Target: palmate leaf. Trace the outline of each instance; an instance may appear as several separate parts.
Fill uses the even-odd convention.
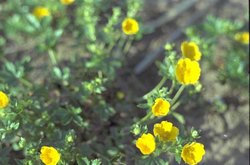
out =
[[[91,161],[91,165],[100,165],[101,164],[100,160],[96,159]]]
[[[172,112],[172,114],[181,124],[185,124],[185,119],[184,118],[181,114],[174,112]]]
[[[168,162],[163,162],[165,161],[160,158],[156,157],[147,157],[144,159],[139,160],[138,164],[139,163],[141,165],[168,165]]]
[[[69,124],[72,120],[73,118],[73,114],[71,113],[69,113],[64,116],[63,117],[61,121],[62,125],[64,125],[64,126]]]
[[[149,105],[146,103],[141,103],[143,104],[138,104],[137,107],[142,108],[149,108]]]
[[[79,156],[77,156],[76,161],[77,159],[77,164],[80,165],[90,165],[90,164],[89,160],[85,157]]]
[[[178,153],[176,153],[175,155],[175,159],[180,165],[181,161],[181,153],[176,154]]]

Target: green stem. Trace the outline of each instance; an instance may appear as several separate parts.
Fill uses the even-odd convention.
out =
[[[53,64],[53,65],[57,65],[57,61],[53,50],[51,49],[49,49],[48,52],[50,57]]]
[[[124,46],[123,53],[126,54],[127,53],[131,45],[134,38],[134,36],[130,36],[127,42],[126,43],[125,48]]]
[[[164,117],[165,116],[161,116],[156,118],[155,118],[144,123],[145,125],[149,125],[153,123],[157,123],[155,122],[157,121]]]
[[[156,86],[149,92],[142,97],[142,99],[146,99],[147,97],[151,96],[155,89],[156,90],[157,90],[162,87],[167,79],[167,77],[163,77],[161,81],[156,85],[158,86]]]
[[[169,95],[171,95],[174,89],[176,82],[175,80],[172,80],[172,84],[170,90],[169,91]]]
[[[24,78],[20,78],[19,81],[25,85],[29,87],[32,87],[32,83],[31,83],[25,79]]]
[[[180,99],[179,101],[178,101],[171,107],[171,111],[174,111],[181,103]]]
[[[115,57],[119,57],[120,53],[119,55],[119,50],[121,50],[124,45],[125,42],[127,37],[125,34],[122,34],[118,43],[118,47],[116,47],[116,50],[114,55]]]
[[[119,38],[120,40],[121,34],[118,34],[115,38],[114,36],[114,41],[110,43],[107,49],[107,53],[109,54],[118,40]]]
[[[151,110],[149,113],[140,120],[138,121],[134,124],[133,124],[131,128],[133,128],[137,125],[141,124],[151,118],[153,114]]]
[[[184,89],[185,87],[185,85],[182,85],[179,89],[177,93],[175,95],[170,104],[170,105],[174,105],[170,107],[170,110],[168,114],[172,114],[170,113],[175,110],[181,103],[181,101],[179,101],[175,104],[174,104],[175,102],[178,98]],[[144,124],[148,125],[149,124],[151,124],[156,122],[165,116],[161,116],[156,118],[155,118],[152,120],[150,120],[144,123]],[[142,122],[139,121],[141,125]],[[146,117],[147,116],[143,117],[146,118]]]
[[[172,100],[170,104],[171,105],[173,105],[179,97],[183,90],[184,90],[185,86],[184,83],[179,89]]]

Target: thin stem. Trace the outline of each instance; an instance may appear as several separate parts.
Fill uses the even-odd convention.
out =
[[[136,123],[132,125],[132,128],[136,126],[137,125],[141,124],[151,118],[153,114],[154,113],[150,112],[140,120],[136,122]]]
[[[154,119],[144,123],[144,124],[149,125],[147,124],[157,123],[155,122],[163,118],[165,116],[161,116],[159,117],[158,117]],[[171,107],[169,112],[168,114],[169,116],[172,112],[173,111],[181,104],[181,101],[178,101],[176,104]]]
[[[57,61],[53,50],[51,49],[49,49],[48,52],[50,57],[53,64],[53,65],[57,65]]]
[[[181,103],[180,99],[179,101],[178,101],[171,107],[171,111],[174,111]]]
[[[175,110],[181,103],[181,101],[179,101],[175,104],[174,104],[176,100],[177,100],[184,89],[185,87],[185,85],[182,85],[179,89],[177,93],[175,95],[170,104],[170,105],[174,105],[170,107],[170,110],[168,114],[172,114],[170,113]],[[146,122],[143,124],[147,124],[146,125],[154,123],[164,117],[165,116],[162,116],[158,117],[152,120]],[[146,117],[145,115],[144,119]],[[142,123],[141,121],[140,123]]]
[[[175,80],[172,80],[172,84],[170,90],[169,91],[169,95],[171,95],[174,89],[176,82]]]
[[[172,100],[170,104],[171,105],[173,105],[179,97],[183,90],[184,90],[185,86],[184,83],[179,89]]]
[[[124,46],[123,53],[126,54],[127,53],[131,45],[134,38],[134,36],[130,36],[127,42],[126,43],[125,48]]]
[[[98,77],[100,78],[104,77],[102,75],[102,71],[100,69],[98,72]]]
[[[113,38],[115,38],[113,42],[110,43],[107,49],[107,53],[110,53],[116,43],[119,38],[120,40],[121,34],[119,34],[115,37]]]
[[[32,83],[31,83],[25,79],[24,78],[20,78],[19,81],[25,85],[29,87],[32,87]]]
[[[123,47],[127,37],[125,34],[122,34],[118,43],[118,47],[116,49],[114,56],[118,57],[119,55],[119,49],[123,49],[121,48]]]
[[[157,90],[162,87],[167,79],[167,77],[163,77],[161,81],[156,85],[158,86],[156,86],[149,92],[142,97],[144,99],[145,99],[150,96],[151,96],[154,90]]]
[[[157,121],[164,117],[165,116],[161,116],[156,118],[155,118],[144,123],[145,125],[149,125],[153,123],[157,123],[155,122]]]

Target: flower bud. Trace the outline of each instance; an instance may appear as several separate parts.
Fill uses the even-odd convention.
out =
[[[134,135],[139,135],[141,131],[141,128],[137,125],[136,125],[132,132]]]

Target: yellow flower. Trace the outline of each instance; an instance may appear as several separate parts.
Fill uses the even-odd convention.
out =
[[[125,34],[130,35],[136,34],[139,30],[139,26],[136,20],[131,18],[126,18],[122,23],[122,29]]]
[[[153,135],[149,133],[147,134],[143,134],[141,138],[139,138],[136,142],[136,147],[140,149],[140,151],[144,154],[149,154],[153,152],[155,150],[156,146],[155,139]]]
[[[38,19],[40,19],[46,16],[49,16],[50,14],[50,13],[47,8],[39,6],[38,6],[34,8],[32,12],[33,15]]]
[[[155,116],[162,116],[160,115],[164,116],[167,115],[168,111],[169,113],[170,104],[169,102],[164,100],[160,98],[157,98],[155,101],[155,103],[152,107],[152,111]]]
[[[190,144],[187,144],[183,147],[181,156],[185,162],[186,163],[190,165],[195,165],[201,161],[202,160],[202,156],[205,154],[204,145],[200,143],[193,142],[189,145]]]
[[[60,0],[61,3],[65,5],[66,5],[70,4],[74,2],[74,0]]]
[[[188,43],[187,41],[186,41],[182,43],[181,46],[182,53],[185,58],[188,58],[193,61],[199,61],[201,57],[201,52],[199,51],[199,47],[195,44],[197,43],[191,42]]]
[[[243,44],[248,44],[249,42],[249,32],[239,32],[235,34],[235,39],[239,42]]]
[[[56,165],[60,159],[60,155],[56,149],[52,147],[43,146],[41,149],[41,153],[43,154],[40,155],[40,159],[43,160],[41,161],[47,165]]]
[[[6,94],[1,91],[0,92],[0,108],[4,108],[8,105],[9,101],[9,100]]]
[[[177,80],[181,83],[186,85],[191,84],[195,84],[199,79],[201,70],[199,66],[199,63],[195,61],[192,61],[188,58],[184,58],[186,59],[180,59],[177,64],[175,74],[177,78]]]
[[[116,93],[116,97],[119,99],[124,99],[125,95],[124,92],[119,91]]]
[[[158,135],[160,140],[164,142],[171,141],[175,141],[175,139],[179,134],[179,129],[177,127],[173,126],[173,124],[171,122],[163,121],[162,120],[161,124],[158,123],[154,125],[154,127],[153,131],[155,136],[157,136]]]

